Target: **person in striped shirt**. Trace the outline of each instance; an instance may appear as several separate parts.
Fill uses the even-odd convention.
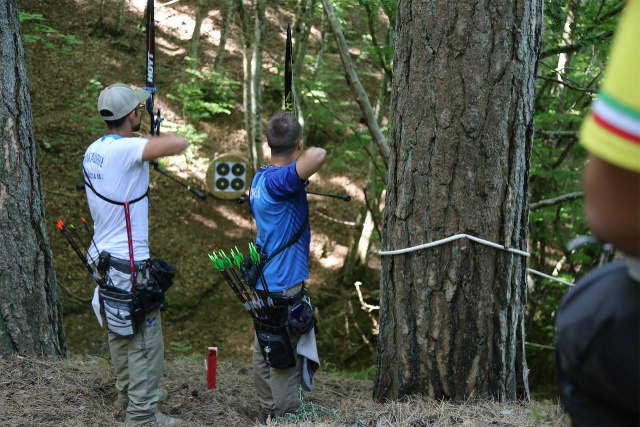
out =
[[[558,383],[563,404],[574,426],[640,426],[640,0],[629,0],[616,32],[602,87],[589,115],[581,127],[580,142],[590,152],[583,178],[586,220],[592,232],[603,242],[608,242],[625,255],[625,260],[606,264],[585,275],[562,299],[556,322],[557,343],[556,348]]]

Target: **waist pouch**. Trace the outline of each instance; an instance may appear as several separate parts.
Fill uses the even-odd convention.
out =
[[[260,289],[256,289],[257,294],[264,300],[270,298],[276,306],[287,306],[291,307],[301,302],[308,295],[308,291],[303,282],[302,281],[303,285],[300,290],[296,294],[289,296],[282,296],[280,292],[274,292],[270,293]]]
[[[262,323],[258,320],[254,319],[254,323],[257,339],[263,356],[267,366],[271,368],[282,369],[290,368],[296,366],[295,356],[286,325],[270,325]]]
[[[161,288],[152,280],[148,280],[146,284],[139,285],[136,289],[135,301],[142,311],[145,314],[157,309],[164,310],[166,307],[165,295]]]
[[[108,330],[118,337],[127,339],[133,337],[137,330],[137,325],[144,320],[144,313],[137,302],[134,294],[127,292],[119,292],[103,289],[99,289],[102,304],[101,304]]]
[[[176,271],[175,267],[167,262],[159,258],[153,258],[150,262],[150,274],[164,294],[172,285],[175,277]]]

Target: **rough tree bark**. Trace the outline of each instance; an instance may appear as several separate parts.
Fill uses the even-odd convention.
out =
[[[36,143],[32,133],[32,118],[27,75],[16,1],[0,1],[0,52],[2,56],[0,78],[0,164],[0,356],[18,354],[59,357],[67,355],[66,341],[62,326],[62,317],[54,269],[45,220],[41,177],[38,165]]]
[[[532,140],[536,67],[541,42],[542,0],[460,2],[407,0],[398,3],[391,112],[393,126],[382,243],[384,250],[402,249],[464,233],[525,251],[529,209],[527,197],[529,160]],[[410,253],[382,257],[380,331],[373,398],[380,401],[416,394],[440,398],[492,397],[503,401],[529,397],[524,341],[524,307],[526,300],[526,259],[522,256],[498,250],[465,239]]]

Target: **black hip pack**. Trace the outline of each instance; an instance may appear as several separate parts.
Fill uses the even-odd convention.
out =
[[[290,296],[278,296],[261,291],[257,293],[264,299],[270,298],[274,305],[269,315],[269,322],[266,323],[257,318],[253,319],[259,345],[267,366],[279,369],[284,369],[296,366],[296,356],[291,341],[291,337],[297,338],[309,332],[316,324],[307,290],[303,285],[300,291]]]
[[[263,356],[267,366],[271,368],[282,369],[290,368],[296,366],[296,361],[294,352],[286,325],[271,325],[263,323],[254,318],[254,324],[256,332],[256,336]]]
[[[149,278],[145,281],[137,285],[136,290],[136,294],[139,304],[146,314],[156,309],[162,310],[166,309],[165,293],[172,286],[176,271],[175,267],[163,260],[158,258],[153,258],[148,263]]]

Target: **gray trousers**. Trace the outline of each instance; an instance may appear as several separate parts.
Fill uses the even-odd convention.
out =
[[[144,322],[139,325],[136,334],[130,339],[122,339],[109,332],[109,347],[116,378],[116,388],[118,392],[118,397],[122,400],[128,399],[129,403],[127,408],[126,419],[131,421],[144,420],[156,412],[159,395],[158,387],[163,374],[164,348],[160,310],[155,310],[146,314]],[[130,276],[111,269],[110,273],[112,280],[116,281],[116,276],[122,275],[124,280],[130,280]]]
[[[303,360],[296,352],[296,366],[291,368],[283,369],[268,368],[259,346],[257,338],[255,338],[254,343],[253,358],[252,362],[254,383],[261,410],[265,414],[271,414],[277,416],[281,416],[286,413],[293,413],[299,408],[301,404],[298,392],[298,387],[302,380],[302,374]],[[292,296],[299,292],[303,285],[297,285],[281,293],[281,296]],[[295,349],[297,342],[297,338],[289,336]]]

